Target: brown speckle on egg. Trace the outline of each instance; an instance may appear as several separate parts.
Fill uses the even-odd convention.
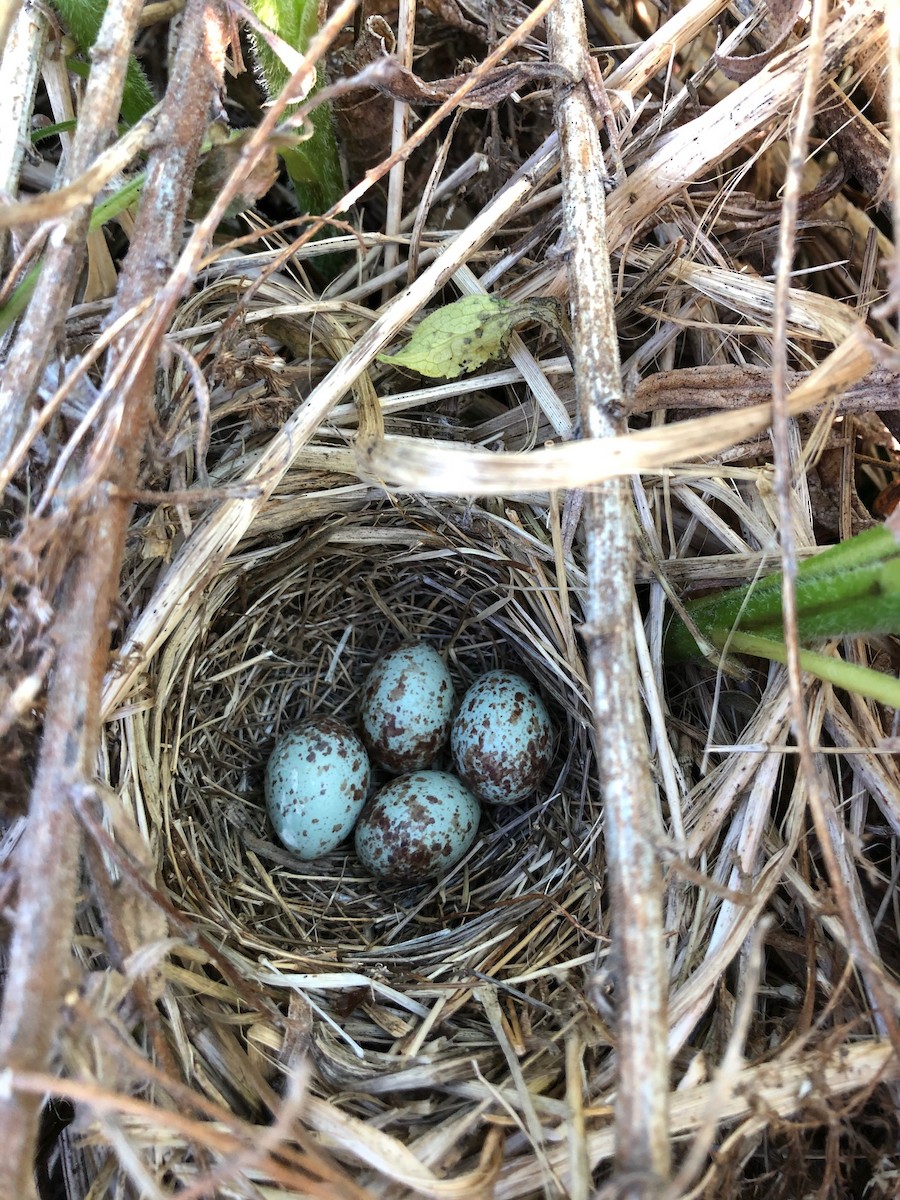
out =
[[[385,878],[413,882],[444,872],[463,856],[476,837],[480,814],[477,802],[455,777],[445,772],[419,771],[400,777],[384,788],[367,804],[358,822],[355,837],[357,853],[364,866],[374,874]]]
[[[547,770],[553,751],[552,727],[546,709],[537,693],[525,680],[509,671],[497,670],[482,676],[465,693],[452,728],[451,747],[455,768],[461,780],[479,799],[492,803],[511,803],[522,799],[537,787]]]

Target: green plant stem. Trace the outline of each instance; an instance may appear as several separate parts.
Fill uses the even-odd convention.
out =
[[[281,153],[302,211],[311,214],[324,213],[343,195],[343,181],[329,106],[321,105],[310,114],[311,136]],[[281,39],[299,53],[305,53],[318,28],[318,7],[314,0],[251,0],[251,7],[258,18]],[[292,73],[260,34],[254,34],[252,38],[255,53],[261,69],[267,92],[270,98],[278,96],[290,79]],[[285,110],[286,115],[297,107],[293,105]]]
[[[900,545],[886,527],[881,526],[865,532],[802,563],[796,574],[796,606],[800,641],[900,631]],[[782,578],[780,573],[767,576],[754,584],[689,603],[686,610],[701,632],[715,642],[713,631],[732,630],[757,633],[770,639],[779,637],[782,626],[781,600]],[[666,634],[665,659],[671,665],[703,656],[697,642],[683,623],[675,618]]]
[[[801,649],[799,653],[799,663],[802,670],[843,689],[893,707],[900,709],[900,680],[876,671],[816,651]],[[748,654],[782,663],[786,662],[787,655],[785,643],[755,634],[735,633],[728,637],[727,630],[710,631],[710,640],[722,648],[728,640],[728,648],[733,651]]]

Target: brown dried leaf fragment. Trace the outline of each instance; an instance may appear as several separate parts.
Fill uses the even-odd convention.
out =
[[[739,56],[715,54],[716,63],[725,76],[734,82],[743,83],[750,79],[766,66],[779,52],[785,48],[801,7],[801,0],[769,0],[768,6],[774,26],[774,31],[768,40],[769,44],[763,51],[747,56]]]
[[[816,115],[817,125],[828,138],[829,144],[849,174],[854,177],[880,210],[888,216],[890,209],[889,185],[890,145],[888,139],[849,98],[833,80],[819,94],[820,105]]]
[[[423,80],[391,58],[385,57],[365,68],[352,79],[339,86],[340,90],[367,87],[393,99],[412,104],[435,106],[445,103],[467,80],[471,73],[461,74],[430,82]],[[570,73],[557,65],[537,62],[527,63],[522,62],[498,66],[484,72],[479,81],[459,103],[462,108],[489,109],[509,98],[513,93],[527,84],[539,80],[574,82]]]
[[[367,171],[390,153],[392,118],[392,101],[371,87],[353,86],[348,89],[345,83],[356,78],[374,63],[380,63],[393,54],[396,42],[392,29],[383,16],[373,15],[366,19],[354,44],[344,55],[343,75],[345,79],[338,84],[339,92],[332,103],[332,112],[337,133],[347,159],[348,173],[351,180],[360,179]]]
[[[469,20],[456,0],[423,0],[423,7],[450,26],[454,27],[476,36],[483,37],[485,33],[485,27]]]

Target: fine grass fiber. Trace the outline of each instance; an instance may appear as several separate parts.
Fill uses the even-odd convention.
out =
[[[339,213],[300,213],[285,179],[243,216],[172,224],[172,196],[189,203],[179,159],[139,129],[129,171],[146,168],[143,202],[89,227],[105,179],[82,177],[48,225],[71,145],[44,138],[39,161],[0,161],[10,196],[0,306],[34,270],[33,296],[2,318],[0,452],[0,895],[10,932],[0,1040],[34,1019],[27,1045],[11,1038],[0,1103],[4,1129],[40,1106],[39,1200],[409,1200],[606,1200],[610,1197],[886,1200],[899,1191],[900,767],[896,709],[801,671],[738,653],[667,663],[666,632],[688,604],[784,571],[883,521],[896,494],[900,400],[894,231],[897,49],[873,0],[789,10],[694,0],[676,5],[524,4],[402,0],[392,13],[332,4],[308,51],[331,94],[349,192]],[[516,806],[486,807],[476,843],[446,876],[415,883],[370,878],[348,844],[306,863],[276,843],[261,795],[265,762],[279,734],[312,713],[356,723],[361,681],[382,652],[420,638],[444,654],[459,694],[484,670],[507,666],[535,684],[555,725],[554,759],[538,790]],[[106,76],[137,49],[160,98],[179,80],[196,102],[166,116],[201,146],[218,96],[241,135],[232,184],[268,152],[279,98],[259,94],[234,29],[192,0],[179,16],[109,0],[135,28],[92,64],[97,110],[36,34],[12,43],[47,74],[35,95],[9,89],[19,134],[39,115],[106,154],[121,116]],[[477,372],[427,379],[392,362],[428,313],[473,294],[562,308],[574,334],[525,321]],[[821,639],[815,655],[898,675],[900,643],[884,628],[876,636]],[[579,320],[598,296],[583,272],[584,257],[609,265],[609,302],[596,329]],[[582,20],[579,75],[563,64],[553,20]],[[606,231],[584,256],[572,236],[603,212]],[[615,884],[634,863],[650,864],[644,883],[624,896]],[[178,68],[168,34],[203,49]],[[587,145],[603,155],[603,171],[579,171]],[[637,763],[645,785],[626,796],[620,783]],[[83,254],[65,236],[81,205]],[[610,697],[632,696],[633,723]],[[572,102],[591,114],[578,135]],[[380,156],[353,164],[363,142]]]

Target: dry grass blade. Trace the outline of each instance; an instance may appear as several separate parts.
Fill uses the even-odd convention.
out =
[[[616,244],[641,224],[689,181],[702,175],[713,163],[719,162],[750,136],[755,136],[794,102],[805,71],[807,47],[802,44],[785,51],[741,87],[697,118],[675,136],[665,138],[661,147],[650,155],[608,199],[612,245]],[[821,58],[823,73],[832,72],[846,60],[849,48],[865,43],[879,28],[883,16],[877,5],[866,1],[847,4],[839,19],[830,21]]]
[[[778,568],[778,531],[793,537],[798,561],[872,524],[896,498],[898,410],[892,231],[885,219],[898,137],[888,82],[900,78],[880,9],[864,0],[788,12],[691,0],[666,10],[638,3],[402,0],[403,62],[390,62],[399,29],[388,6],[332,4],[306,55],[288,47],[293,79],[281,96],[262,97],[232,30],[223,97],[241,138],[203,219],[186,224],[182,208],[213,89],[169,60],[195,44],[196,12],[110,1],[110,24],[83,85],[63,58],[46,58],[34,124],[73,120],[58,140],[44,129],[10,177],[9,217],[48,212],[58,224],[6,230],[0,484],[0,895],[13,927],[2,1036],[14,1044],[0,1105],[17,1120],[48,1095],[37,1162],[40,1200],[303,1197],[552,1200],[634,1196],[895,1196],[900,1086],[890,1034],[898,1001],[900,781],[896,712],[820,681],[801,678],[819,803],[812,823],[784,668],[756,660],[666,664],[666,626],[687,601]],[[265,809],[262,776],[276,738],[310,714],[357,720],[361,681],[386,649],[419,638],[441,649],[459,693],[489,668],[508,666],[536,684],[556,732],[544,782],[520,804],[488,808],[470,850],[446,875],[416,883],[372,879],[347,843],[306,862],[277,842]],[[287,94],[319,73],[337,112],[350,96],[346,196],[330,213],[300,214],[283,180],[238,218],[231,201],[283,141]],[[568,301],[575,349],[550,325],[519,325],[503,361],[427,386],[387,360],[431,311],[463,296],[487,296],[543,314]],[[143,135],[115,136],[117,80],[139,23],[138,54],[181,131],[151,153],[145,205],[94,231],[86,276],[83,200]],[[886,635],[813,646],[818,661],[898,673],[898,641]],[[780,501],[773,484],[773,399],[783,392],[790,424]],[[10,1135],[1,1191],[28,1196],[29,1159]],[[804,79],[811,75],[805,155],[788,139]],[[27,135],[33,101],[23,92],[11,115]],[[359,89],[376,73],[393,98]],[[32,310],[19,311],[41,261]]]

